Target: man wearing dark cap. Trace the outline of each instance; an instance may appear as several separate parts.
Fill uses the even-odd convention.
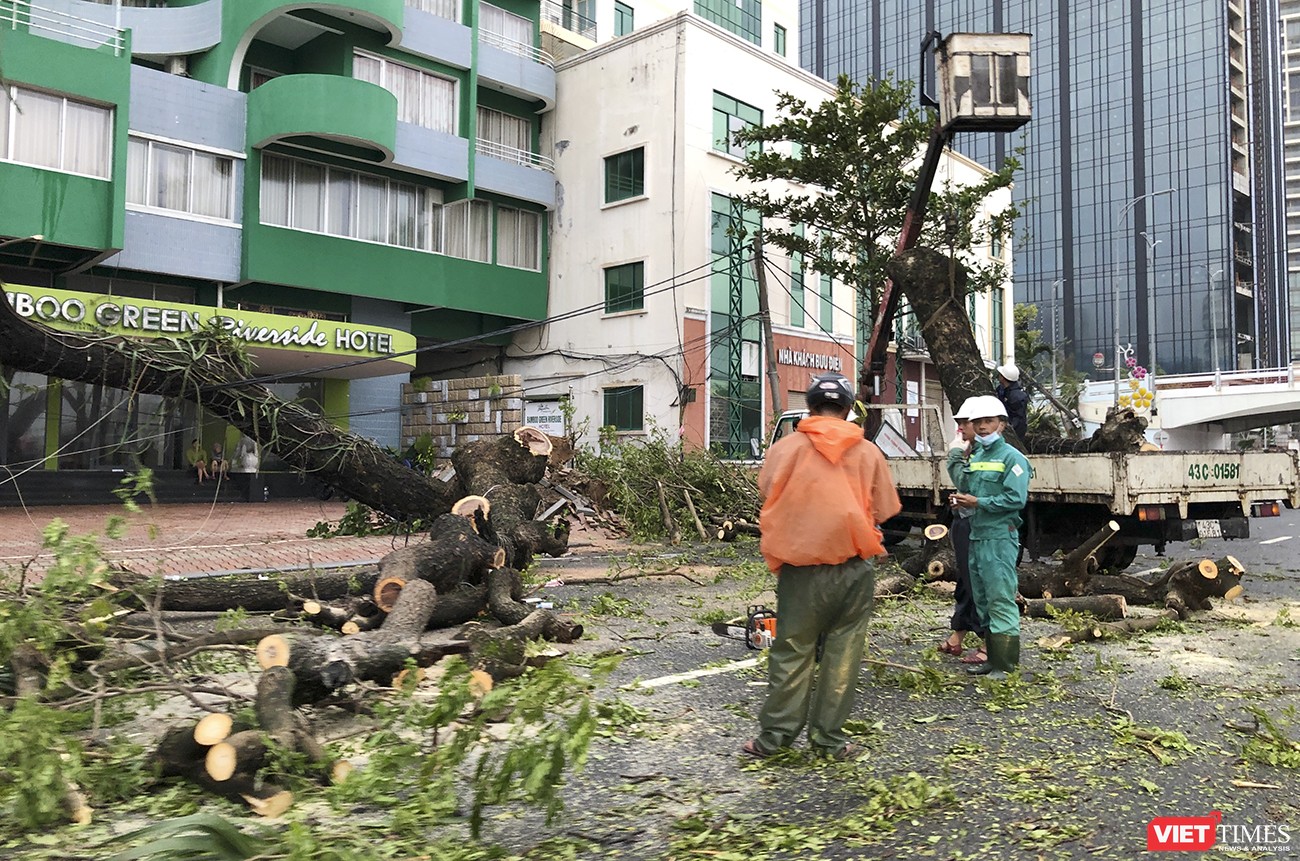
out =
[[[768,658],[769,689],[759,716],[760,733],[741,748],[746,756],[765,757],[792,745],[805,727],[813,750],[842,761],[858,753],[842,728],[852,708],[868,624],[874,602],[874,558],[885,553],[878,524],[898,514],[902,506],[882,452],[863,437],[860,427],[846,420],[855,399],[848,379],[831,373],[815,378],[806,394],[809,415],[797,424],[796,432],[781,439],[769,449],[758,478],[764,502],[761,514],[761,549],[768,567],[777,574],[777,630]],[[825,637],[819,675],[814,689],[818,637]]]

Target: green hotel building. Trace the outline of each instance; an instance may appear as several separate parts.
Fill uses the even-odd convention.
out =
[[[400,446],[400,383],[454,364],[439,345],[504,344],[508,327],[544,318],[547,305],[547,214],[556,204],[554,166],[538,152],[540,116],[555,105],[554,63],[539,45],[540,0],[350,0],[123,0],[115,4],[69,0],[0,0],[0,273],[7,299],[19,314],[57,328],[145,337],[177,336],[215,322],[245,341],[261,379],[280,397],[305,402],[337,424],[386,446]],[[2,368],[6,408],[0,411],[0,503],[101,501],[126,471],[148,465],[174,499],[193,494],[185,452],[196,438],[206,451],[219,441],[231,454],[247,440],[194,404]],[[310,489],[267,452],[258,463],[277,496]]]

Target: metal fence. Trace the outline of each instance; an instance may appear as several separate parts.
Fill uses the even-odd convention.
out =
[[[541,14],[543,19],[595,42],[597,36],[596,21],[580,13],[571,6],[556,0],[542,0],[541,7]]]
[[[0,0],[0,26],[15,30],[25,30],[30,33],[80,46],[94,48],[109,47],[116,56],[121,56],[126,48],[125,31],[114,26],[76,16],[63,12],[34,5],[24,0]]]
[[[485,139],[479,138],[476,142],[476,151],[481,154],[531,167],[553,172],[555,168],[553,160],[546,156],[522,150],[512,146]]]

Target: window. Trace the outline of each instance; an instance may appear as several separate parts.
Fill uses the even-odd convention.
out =
[[[134,205],[170,210],[225,220],[234,220],[234,158],[134,137],[128,141],[127,186],[126,203]]]
[[[250,92],[271,80],[282,75],[281,73],[270,70],[254,67],[249,67],[248,74],[248,89]]]
[[[532,126],[529,120],[489,108],[479,107],[477,111],[478,125],[478,149],[486,155],[526,165],[533,164],[535,160],[531,148]]]
[[[643,386],[619,386],[604,389],[604,426],[612,427],[620,431],[641,431],[644,425]]]
[[[750,144],[747,148],[734,143],[734,133],[741,129],[762,124],[762,111],[757,108],[715,91],[714,95],[713,124],[714,149],[741,158],[752,152],[757,153],[761,147],[757,144]]]
[[[442,250],[440,193],[435,190],[374,176],[272,155],[263,155],[260,195],[261,223],[437,253]]]
[[[614,7],[615,12],[614,29],[614,34],[616,37],[625,35],[634,31],[634,11],[632,7],[616,0]]]
[[[644,309],[644,262],[636,262],[604,269],[605,290],[605,313],[609,314]]]
[[[605,157],[605,203],[611,203],[644,195],[644,147]]]
[[[832,332],[834,323],[833,315],[834,311],[833,300],[833,284],[832,277],[828,274],[822,274],[820,284],[821,288],[820,295],[820,328],[827,333]]]
[[[483,2],[480,6],[480,30],[504,40],[505,44],[500,45],[503,49],[521,53],[525,50],[530,52],[534,45],[533,24],[531,20]]]
[[[353,74],[355,78],[383,87],[396,97],[398,105],[398,120],[449,134],[456,134],[456,85],[453,81],[416,68],[357,51],[354,55]]]
[[[696,14],[757,45],[761,44],[761,32],[762,5],[761,0],[695,0],[694,9]]]
[[[540,232],[541,218],[538,213],[499,206],[497,210],[497,261],[500,265],[540,271]]]
[[[110,177],[113,110],[56,95],[16,87],[0,88],[0,159],[100,178]]]
[[[774,45],[773,49],[775,53],[783,57],[787,55],[787,33],[786,28],[778,24],[774,26]]]
[[[425,12],[454,21],[459,21],[459,15],[461,0],[405,0],[405,5],[416,9]]]
[[[806,325],[805,310],[805,289],[803,260],[804,256],[802,252],[794,251],[791,255],[790,265],[791,269],[790,279],[791,283],[789,319],[792,326],[802,327]],[[802,224],[795,227],[796,235],[803,236]]]
[[[453,256],[483,262],[491,262],[491,203],[481,200],[464,200],[445,206],[443,214],[446,234],[446,254]]]
[[[1002,289],[996,288],[991,291],[992,338],[991,351],[992,358],[999,364],[1004,361],[1005,340],[1004,317],[1004,293]]]
[[[1018,100],[1017,59],[1015,55],[974,55],[971,59],[970,93],[975,106],[1007,105],[1015,106]]]

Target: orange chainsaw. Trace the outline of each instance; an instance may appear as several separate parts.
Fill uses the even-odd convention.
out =
[[[713,623],[712,630],[719,636],[744,641],[749,649],[760,650],[770,646],[776,634],[776,612],[762,605],[749,606],[745,616],[722,622]]]

